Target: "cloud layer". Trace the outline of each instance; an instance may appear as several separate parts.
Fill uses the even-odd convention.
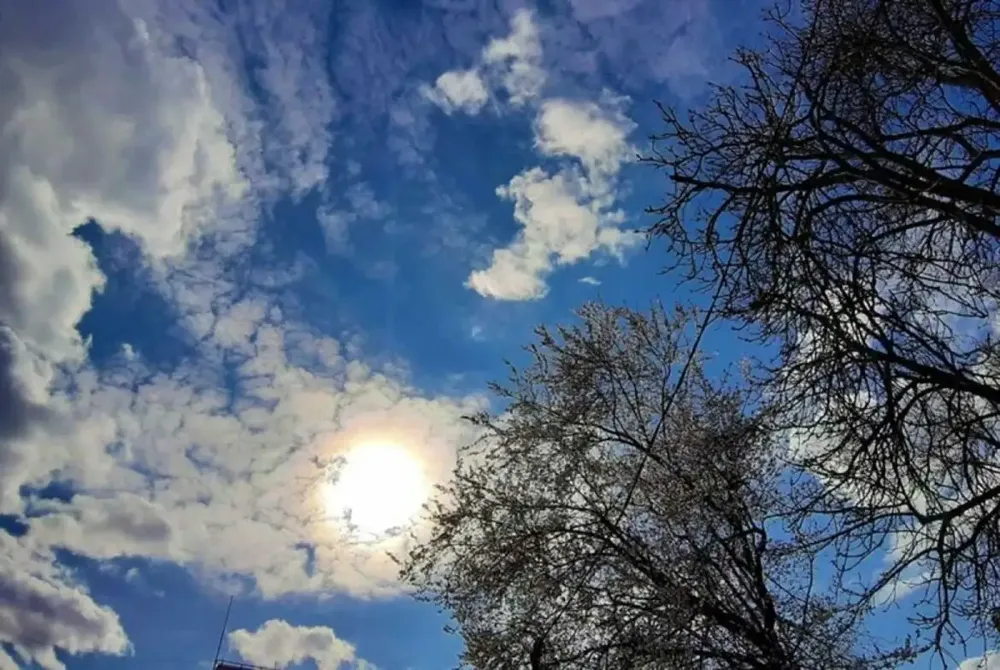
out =
[[[624,21],[645,3],[610,8],[574,2],[572,9],[589,23],[565,43],[558,20],[545,24],[529,11],[507,11],[507,3],[480,3],[464,9],[431,2],[412,26],[387,17],[374,3],[247,2],[225,17],[198,0],[133,2],[49,0],[11,5],[0,22],[0,311],[0,514],[17,516],[27,529],[20,537],[0,530],[0,639],[13,653],[0,653],[0,670],[33,662],[48,670],[63,668],[58,654],[129,654],[129,639],[116,613],[95,601],[81,581],[59,563],[61,551],[101,561],[137,557],[176,562],[210,583],[235,579],[268,599],[292,593],[345,593],[363,598],[398,593],[395,568],[383,550],[406,548],[402,536],[360,544],[323,508],[323,493],[343,452],[359,439],[384,438],[409,446],[433,482],[449,477],[458,445],[475,437],[460,417],[484,406],[481,396],[429,394],[417,389],[402,362],[372,363],[365,340],[353,334],[328,333],[290,317],[283,289],[303,279],[302,266],[253,266],[248,259],[268,259],[261,228],[280,202],[319,202],[316,222],[331,252],[351,254],[350,227],[360,222],[388,227],[399,215],[341,155],[355,138],[338,136],[335,123],[347,118],[379,132],[394,166],[423,167],[425,182],[436,183],[425,154],[434,141],[428,114],[528,119],[538,160],[496,189],[512,205],[514,229],[466,283],[484,297],[508,300],[540,299],[555,268],[604,254],[620,255],[635,242],[616,206],[619,172],[630,156],[627,100],[607,93],[594,99],[555,92],[561,64],[587,62],[585,32],[602,21]],[[72,233],[88,221],[132,240],[193,353],[175,366],[152,360],[141,342],[125,342],[120,355],[96,365],[77,327],[107,281],[90,247]],[[233,632],[229,642],[247,661],[283,666],[311,659],[322,668],[368,665],[329,628],[303,628],[273,619],[257,630]],[[441,194],[423,213],[447,209],[456,238],[480,233],[449,194]],[[410,75],[437,55],[447,45],[460,65],[424,85]],[[57,501],[37,494],[54,481],[72,493]]]
[[[164,552],[175,561],[197,565],[219,575],[249,575],[265,597],[308,591],[341,591],[363,596],[395,591],[395,567],[381,553],[393,543],[375,547],[353,545],[330,518],[321,502],[337,458],[359,439],[383,439],[404,444],[420,460],[433,482],[445,479],[453,466],[455,445],[471,437],[460,416],[481,406],[478,399],[427,398],[406,383],[403,371],[371,368],[336,340],[316,335],[282,319],[278,310],[264,302],[243,301],[228,308],[211,324],[205,345],[206,360],[217,359],[218,365],[184,366],[171,374],[153,373],[139,360],[108,373],[82,373],[76,376],[72,401],[83,435],[93,435],[95,454],[107,443],[127,445],[105,469],[77,474],[79,482],[93,482],[120,498],[124,492],[144,499],[151,508],[132,503],[137,519],[120,519],[111,511],[86,498],[67,509],[54,509],[57,521],[38,520],[33,532],[44,532],[46,523],[59,524],[61,531],[48,533],[51,543],[68,542],[79,536],[73,529],[85,521],[102,528],[108,518],[118,518],[119,542],[75,543],[66,547],[95,558],[138,548],[140,556]]]
[[[75,327],[104,281],[88,246],[69,234],[89,219],[99,220],[102,227],[131,235],[154,262],[181,254],[191,240],[202,234],[214,211],[225,202],[239,199],[246,188],[225,133],[225,118],[213,107],[202,69],[190,60],[166,55],[154,48],[144,25],[121,14],[113,3],[91,3],[86,8],[68,0],[49,10],[62,17],[57,23],[41,22],[36,6],[20,2],[6,10],[0,33],[4,51],[0,66],[0,224],[0,252],[4,267],[0,280],[0,393],[13,409],[3,414],[1,461],[21,460],[9,443],[25,434],[43,413],[34,408],[44,404],[55,366],[82,361],[86,352]],[[19,481],[9,481],[11,468],[0,474],[0,499],[11,506]]]
[[[23,3],[5,13],[0,39],[5,45],[0,64],[0,254],[0,464],[0,513],[26,513],[27,533],[19,538],[0,532],[0,641],[12,644],[16,658],[0,657],[0,668],[32,660],[48,670],[62,667],[55,651],[126,654],[129,642],[114,612],[94,602],[83,586],[57,565],[56,549],[100,560],[129,556],[169,559],[212,577],[245,576],[266,597],[294,591],[344,591],[364,596],[395,589],[395,569],[377,548],[353,545],[322,510],[320,491],[337,456],[359,434],[373,431],[413,443],[429,472],[445,477],[462,433],[457,417],[479,401],[426,398],[407,385],[403,370],[373,370],[336,340],[290,324],[266,298],[236,300],[224,267],[253,241],[256,207],[269,203],[277,192],[303,193],[326,180],[328,136],[322,132],[335,114],[328,89],[318,90],[319,73],[309,61],[310,43],[295,45],[303,34],[258,6],[248,24],[267,63],[258,73],[269,110],[266,117],[239,91],[246,79],[230,59],[230,35],[191,6],[176,5],[168,16],[137,4],[141,18],[123,15],[114,3],[66,3],[55,25]],[[141,349],[130,347],[110,368],[93,369],[76,326],[105,281],[88,246],[70,234],[88,219],[136,240],[198,347],[199,360],[165,373],[147,365]],[[68,503],[34,499],[29,492],[57,479],[75,491]],[[169,35],[198,36],[199,62],[171,51]],[[260,129],[265,120],[275,139],[263,142]],[[191,250],[210,248],[208,261]]]

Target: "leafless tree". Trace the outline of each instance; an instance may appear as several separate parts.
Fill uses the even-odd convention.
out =
[[[508,404],[502,414],[474,416],[484,437],[463,451],[455,478],[429,510],[434,532],[403,564],[403,578],[452,614],[465,643],[464,663],[474,668],[715,669],[823,670],[888,667],[906,652],[884,654],[862,644],[856,611],[841,610],[835,593],[816,586],[816,556],[796,551],[790,535],[773,532],[779,522],[771,519],[780,488],[771,453],[774,447],[759,399],[723,382],[710,382],[692,339],[701,330],[682,312],[668,314],[658,307],[648,314],[590,304],[580,310],[580,324],[552,331],[541,328],[524,369],[511,368],[511,382],[493,389]]]
[[[768,343],[777,356],[766,361],[764,377],[791,442],[789,456],[804,474],[789,503],[818,548],[836,548],[841,576],[854,580],[854,565],[891,547],[882,577],[859,587],[858,602],[877,602],[893,587],[913,588],[925,598],[918,622],[940,643],[959,615],[986,622],[1000,603],[1000,429],[1000,372],[995,323],[1000,277],[1000,42],[1000,4],[994,0],[804,0],[800,5],[768,14],[769,36],[762,48],[735,52],[744,76],[735,84],[716,87],[707,103],[685,113],[662,107],[666,126],[646,160],[666,171],[672,185],[652,233],[669,244],[672,267],[716,294],[719,313],[742,324],[746,337]]]

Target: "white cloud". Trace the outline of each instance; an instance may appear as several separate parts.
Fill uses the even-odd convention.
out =
[[[986,653],[982,656],[965,660],[959,665],[958,670],[1000,670],[1000,653],[991,651]]]
[[[491,40],[483,51],[483,63],[498,74],[509,96],[510,103],[516,106],[521,105],[538,97],[545,83],[546,75],[541,65],[542,53],[539,31],[531,11],[522,9],[515,14],[511,22],[511,33],[506,37]]]
[[[514,218],[523,228],[512,244],[494,251],[488,268],[472,272],[466,285],[484,296],[507,300],[541,299],[548,291],[544,278],[557,266],[579,262],[598,250],[618,254],[634,242],[633,236],[617,227],[623,220],[622,213],[606,211],[607,199],[593,197],[591,182],[569,168],[552,175],[539,168],[533,168],[515,176],[507,186],[498,188],[498,195],[514,201]]]
[[[411,443],[433,478],[446,478],[467,429],[458,417],[478,406],[478,399],[422,398],[397,371],[372,369],[339,343],[284,323],[277,307],[252,299],[236,302],[224,263],[253,241],[256,211],[237,207],[269,204],[280,189],[302,192],[324,179],[332,106],[316,69],[322,50],[260,6],[249,15],[267,63],[261,79],[273,118],[249,103],[226,26],[205,19],[196,2],[144,7],[147,25],[134,22],[111,3],[89,3],[84,12],[69,4],[57,24],[40,20],[27,4],[12,8],[1,25],[0,119],[5,125],[0,162],[0,373],[4,424],[0,439],[18,438],[0,446],[0,504],[6,514],[21,510],[20,486],[62,479],[80,492],[68,503],[27,501],[33,515],[24,538],[0,537],[0,640],[11,642],[45,668],[60,668],[55,651],[125,653],[129,646],[117,618],[54,567],[54,547],[98,559],[129,555],[171,559],[209,576],[249,575],[266,597],[296,591],[397,592],[396,568],[381,552],[406,545],[400,538],[377,547],[357,546],[326,518],[320,498],[332,459],[358,436],[386,433]],[[97,372],[84,363],[85,348],[74,329],[103,280],[87,247],[69,235],[88,215],[135,238],[158,267],[161,286],[201,345],[201,358],[165,374],[145,368],[144,356],[121,355],[120,367]],[[346,193],[349,207],[366,219],[385,215],[383,206],[360,186]],[[198,62],[160,50],[177,34],[192,39]],[[57,410],[30,430],[12,422],[35,404]],[[209,260],[185,255],[190,241],[206,235],[220,256]],[[225,377],[232,372],[238,380],[235,399]],[[265,121],[275,132],[271,143],[260,133]],[[15,661],[3,655],[0,668]]]
[[[136,0],[128,4],[130,10],[143,17],[154,30],[153,37],[167,47],[182,38],[205,73],[216,105],[225,112],[229,132],[238,151],[240,167],[254,186],[254,197],[266,203],[280,196],[299,196],[323,184],[327,180],[330,155],[334,140],[332,125],[339,113],[327,72],[325,34],[332,6],[328,3],[296,3],[294,8],[264,0],[252,0],[240,4],[238,16],[224,15],[200,0],[177,0],[165,3],[152,0]],[[247,88],[252,84],[261,95],[252,97]],[[249,74],[246,57],[251,56],[255,66]]]
[[[510,33],[504,37],[491,39],[481,52],[479,65],[473,69],[448,71],[438,77],[434,86],[423,89],[425,96],[450,114],[457,110],[474,115],[484,107],[490,96],[489,90],[494,87],[506,90],[508,103],[517,108],[537,99],[543,90],[547,77],[542,65],[542,50],[539,31],[531,11],[523,9],[515,13],[510,22]]]
[[[580,282],[588,285],[597,286],[601,284],[600,280],[590,276],[585,276],[579,280]]]
[[[155,263],[179,256],[191,241],[217,225],[218,212],[239,202],[247,188],[226,133],[226,120],[215,107],[203,68],[189,59],[164,53],[155,45],[146,26],[122,14],[115,2],[95,2],[83,7],[71,2],[45,9],[62,17],[55,23],[41,19],[37,5],[18,3],[6,10],[0,30],[4,50],[0,56],[0,193],[0,262],[5,266],[0,281],[0,360],[0,395],[29,409],[45,405],[54,366],[83,360],[85,348],[74,327],[89,307],[92,292],[100,289],[104,281],[87,246],[69,234],[90,217],[105,228],[131,235]],[[8,440],[1,459],[18,467],[5,467],[0,475],[0,500],[10,505],[33,457]],[[21,437],[34,427],[22,421],[17,431],[5,430],[10,441]],[[242,238],[236,229],[225,230],[231,241]]]
[[[653,82],[664,82],[676,95],[687,96],[700,90],[728,52],[721,43],[723,31],[713,13],[713,4],[705,0],[570,0],[573,16],[553,18],[552,32],[563,35],[561,51],[555,54],[560,71],[576,71],[597,81],[607,82],[605,73],[610,72],[620,81],[619,87],[637,91]],[[734,25],[742,16],[741,11],[719,14],[722,24],[730,30],[743,28]]]
[[[228,636],[229,645],[247,662],[263,667],[283,668],[309,660],[314,662],[319,670],[337,670],[344,667],[351,667],[361,670],[374,670],[374,666],[362,659],[357,658],[355,646],[339,638],[331,628],[319,626],[312,627],[294,626],[283,620],[271,619],[255,631],[242,629],[231,632]]]
[[[36,664],[44,670],[63,670],[64,666],[55,653],[57,648],[71,654],[94,653],[122,655],[130,651],[128,639],[114,612],[95,603],[81,587],[72,583],[67,576],[56,567],[51,553],[28,547],[23,541],[0,530],[0,642],[10,644],[23,661]],[[8,656],[0,653],[0,669],[19,665]]]
[[[616,174],[621,166],[630,156],[630,146],[627,140],[629,134],[636,128],[636,124],[627,118],[623,110],[625,99],[605,96],[604,104],[557,99],[543,101],[535,123],[535,145],[543,155],[572,157],[580,161],[595,181]]]
[[[349,250],[350,244],[351,228],[358,220],[357,213],[327,205],[318,209],[316,213],[318,223],[323,234],[325,246],[328,252],[335,253],[343,253]]]
[[[331,126],[335,118],[336,106],[329,83],[325,59],[325,34],[328,24],[329,5],[318,3],[312,6],[316,16],[290,11],[278,4],[268,1],[254,3],[259,44],[250,48],[251,53],[263,55],[265,63],[258,76],[269,97],[266,131],[261,134],[268,162],[285,174],[293,193],[300,194],[323,185],[328,177],[327,163],[333,140]],[[309,4],[299,3],[300,8]]]
[[[542,102],[535,125],[535,144],[542,155],[577,158],[586,170],[584,174],[569,166],[552,175],[538,166],[513,177],[508,185],[497,190],[499,196],[514,201],[514,219],[523,227],[512,243],[493,252],[489,267],[471,273],[466,285],[484,296],[505,300],[539,299],[547,293],[546,277],[556,266],[576,263],[599,251],[619,256],[623,251],[638,242],[638,235],[620,229],[625,215],[613,209],[615,180],[628,151],[627,136],[635,126],[622,112],[624,100],[605,96],[605,105],[556,99]]]
[[[71,503],[48,502],[33,513],[45,510],[45,514],[31,519],[26,540],[33,545],[44,547],[58,547],[98,559],[107,559],[125,556],[138,556],[168,558],[177,555],[171,544],[175,532],[159,507],[133,494],[122,493],[108,498],[97,498],[86,495],[75,496]]]
[[[80,491],[69,503],[27,501],[33,514],[24,538],[0,537],[0,639],[16,644],[46,669],[60,667],[55,651],[127,653],[128,641],[116,617],[55,567],[52,550],[59,547],[95,559],[140,555],[176,561],[209,578],[249,575],[266,598],[292,592],[346,592],[360,596],[397,593],[396,570],[382,550],[406,548],[399,537],[374,546],[357,545],[326,517],[321,495],[334,458],[354,441],[376,435],[401,440],[415,452],[434,482],[449,477],[457,446],[473,436],[459,417],[483,406],[481,397],[426,397],[408,384],[404,371],[372,367],[347,344],[286,322],[278,307],[234,284],[224,264],[253,242],[258,206],[267,207],[284,190],[300,195],[326,180],[335,109],[319,37],[328,17],[295,15],[267,2],[247,3],[235,28],[209,14],[198,0],[129,4],[146,23],[122,14],[115,3],[68,4],[58,25],[39,20],[31,5],[17,5],[0,26],[0,119],[4,126],[0,147],[0,379],[0,414],[14,406],[22,417],[47,404],[58,413],[30,429],[12,423],[16,449],[0,448],[0,504],[6,513],[20,510],[20,486],[60,478]],[[617,170],[614,138],[606,139],[608,129],[627,135],[622,115],[554,100],[541,108],[538,123],[540,153],[579,160],[585,169],[527,170],[499,191],[513,202],[523,233],[479,279],[498,297],[538,295],[553,266],[583,259],[598,249],[614,253],[630,243],[609,191]],[[163,290],[199,343],[199,357],[169,372],[153,370],[130,349],[106,371],[89,368],[75,327],[103,279],[88,248],[69,235],[87,217],[134,237],[156,266]],[[505,90],[513,106],[537,101],[545,82],[539,33],[529,12],[515,16],[509,36],[489,42],[474,70],[437,79],[451,104],[473,113],[487,103],[491,90]],[[345,210],[356,220],[377,220],[389,214],[371,191],[356,183],[330,221]],[[316,629],[291,629],[314,641],[312,659],[331,664],[339,647]],[[263,105],[248,96],[242,41],[264,62],[256,74]],[[391,124],[419,129],[408,98],[392,108]],[[185,250],[198,238],[210,238],[220,258],[189,257]],[[560,113],[592,140],[584,147],[559,130]],[[195,59],[178,56],[172,40],[183,37]],[[269,629],[265,627],[245,639],[260,641]],[[0,655],[0,669],[15,661]],[[266,281],[285,281],[277,270]]]
[[[398,592],[397,567],[383,555],[386,549],[406,550],[404,538],[389,539],[379,546],[353,544],[323,507],[323,493],[334,459],[358,440],[380,438],[401,442],[414,453],[432,482],[442,482],[451,474],[457,445],[472,439],[472,428],[459,418],[483,405],[480,398],[425,397],[407,384],[400,370],[372,368],[339,342],[296,327],[265,303],[248,299],[219,310],[204,327],[203,357],[169,374],[151,372],[138,359],[105,373],[79,371],[65,397],[78,422],[77,447],[98,472],[78,471],[72,479],[83,489],[95,488],[93,496],[77,496],[71,504],[41,510],[47,514],[34,520],[28,537],[40,545],[61,544],[81,554],[100,558],[130,554],[166,557],[216,576],[247,575],[266,598],[293,592],[340,591],[362,596]],[[122,509],[99,497],[103,490],[125,494]],[[123,445],[111,462],[98,457],[111,442]],[[120,518],[123,507],[132,510],[136,518]]]
[[[473,70],[453,71],[446,72],[439,76],[434,86],[426,91],[429,98],[449,114],[457,110],[473,115],[479,112],[489,99],[489,94],[485,84],[477,71]]]
[[[578,262],[599,251],[618,255],[638,241],[638,236],[620,229],[624,214],[613,209],[615,180],[631,149],[627,138],[636,126],[624,113],[627,98],[615,97],[606,92],[598,103],[555,98],[540,101],[534,124],[534,146],[541,156],[577,160],[585,172],[567,166],[553,173],[538,167],[525,170],[496,191],[499,196],[515,202],[514,218],[523,228],[509,245],[493,251],[489,266],[471,273],[465,284],[483,296],[504,300],[537,300],[547,293],[546,277],[557,266]],[[492,39],[482,51],[479,70],[445,72],[427,95],[449,113],[458,108],[475,115],[485,104],[487,94],[481,80],[498,80],[509,96],[509,104],[516,106],[538,101],[546,82],[539,31],[531,11],[521,9],[513,16],[509,36]]]

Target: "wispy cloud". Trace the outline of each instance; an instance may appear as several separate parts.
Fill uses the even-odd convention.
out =
[[[483,61],[488,73],[499,78],[508,96],[508,104],[519,106],[537,98],[540,94],[546,80],[546,73],[541,64],[542,54],[539,32],[532,13],[528,10],[520,10],[512,17],[510,34],[505,37],[491,40],[483,51]]]
[[[339,207],[332,199],[317,210],[317,220],[323,232],[327,250],[331,253],[342,254],[350,251],[352,228],[360,224],[375,225],[385,222],[393,213],[393,208],[387,203],[378,199],[370,185],[360,180],[346,187],[341,195]]]
[[[321,482],[338,433],[364,421],[365,411],[389,410],[379,399],[401,399],[405,387],[332,353],[339,345],[299,336],[293,348],[300,355],[341,362],[331,379],[287,360],[279,313],[237,300],[225,266],[254,243],[257,215],[281,194],[300,194],[326,181],[334,108],[317,42],[324,23],[299,14],[291,19],[259,2],[233,26],[203,11],[203,3],[134,4],[135,16],[125,15],[113,2],[65,3],[55,23],[41,17],[33,5],[11,7],[0,24],[1,152],[0,165],[0,384],[0,511],[11,515],[30,507],[28,530],[21,538],[0,531],[0,639],[46,670],[62,669],[55,652],[126,654],[130,644],[115,613],[99,604],[57,564],[56,549],[98,559],[131,556],[165,558],[213,573],[257,576],[261,592],[272,593],[348,581],[359,592],[370,586],[350,568],[330,576],[347,551],[323,521],[309,482]],[[170,374],[152,372],[135,349],[102,373],[92,369],[76,327],[104,280],[90,249],[70,233],[89,219],[135,239],[160,278],[165,295],[178,307],[206,362],[188,364]],[[21,498],[23,484],[42,486],[55,477],[70,484],[76,494],[66,503]],[[224,380],[226,356],[242,359],[240,380],[248,395],[232,407]],[[264,99],[249,95],[242,42],[255,48],[263,65],[253,74]],[[376,563],[358,572],[382,584],[394,576],[370,550],[351,565]],[[236,560],[212,549],[215,529],[224,529],[237,553],[262,557]],[[300,551],[302,538],[315,539],[318,575],[308,575]],[[257,386],[270,375],[288,397],[280,399]],[[262,502],[261,516],[248,523],[242,500]],[[320,421],[305,428],[289,425],[290,411]],[[289,493],[285,501],[268,497],[271,484]],[[177,40],[188,40],[195,53],[180,55]],[[257,444],[258,455],[246,461],[245,445]],[[15,663],[4,653],[0,667]],[[281,352],[268,364],[266,351]]]
[[[235,16],[224,15],[199,0],[179,0],[169,3],[135,3],[134,11],[146,21],[153,39],[165,50],[180,40],[203,71],[216,107],[225,114],[228,132],[238,152],[240,168],[253,184],[255,197],[266,202],[280,194],[298,196],[325,183],[334,141],[333,128],[339,113],[330,80],[325,48],[332,4],[299,2],[281,5],[261,0],[241,3]]]
[[[673,93],[685,96],[700,90],[712,74],[717,73],[727,52],[721,45],[722,35],[719,22],[712,12],[712,3],[707,0],[568,0],[569,12],[558,17],[553,28],[561,37],[558,57],[564,70],[593,75],[597,70],[613,72],[623,90],[637,90],[651,83],[667,84]],[[736,0],[727,6],[727,16],[744,18],[749,2]]]

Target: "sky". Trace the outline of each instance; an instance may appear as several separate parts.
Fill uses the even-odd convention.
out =
[[[579,303],[593,298],[640,307],[685,296],[659,272],[665,259],[638,231],[652,222],[643,209],[664,197],[664,176],[634,161],[658,126],[655,100],[682,106],[703,100],[709,85],[735,76],[725,57],[736,44],[753,42],[760,30],[758,0],[553,0],[536,4],[511,0],[224,0],[0,0],[0,669],[210,668],[233,596],[221,655],[271,667],[441,670],[455,664],[461,641],[441,631],[448,618],[403,592],[386,550],[406,551],[406,536],[391,530],[408,521],[429,487],[446,480],[459,446],[474,437],[461,416],[492,405],[484,384],[501,376],[539,323],[565,322]],[[716,340],[707,346],[732,350],[734,341]]]

